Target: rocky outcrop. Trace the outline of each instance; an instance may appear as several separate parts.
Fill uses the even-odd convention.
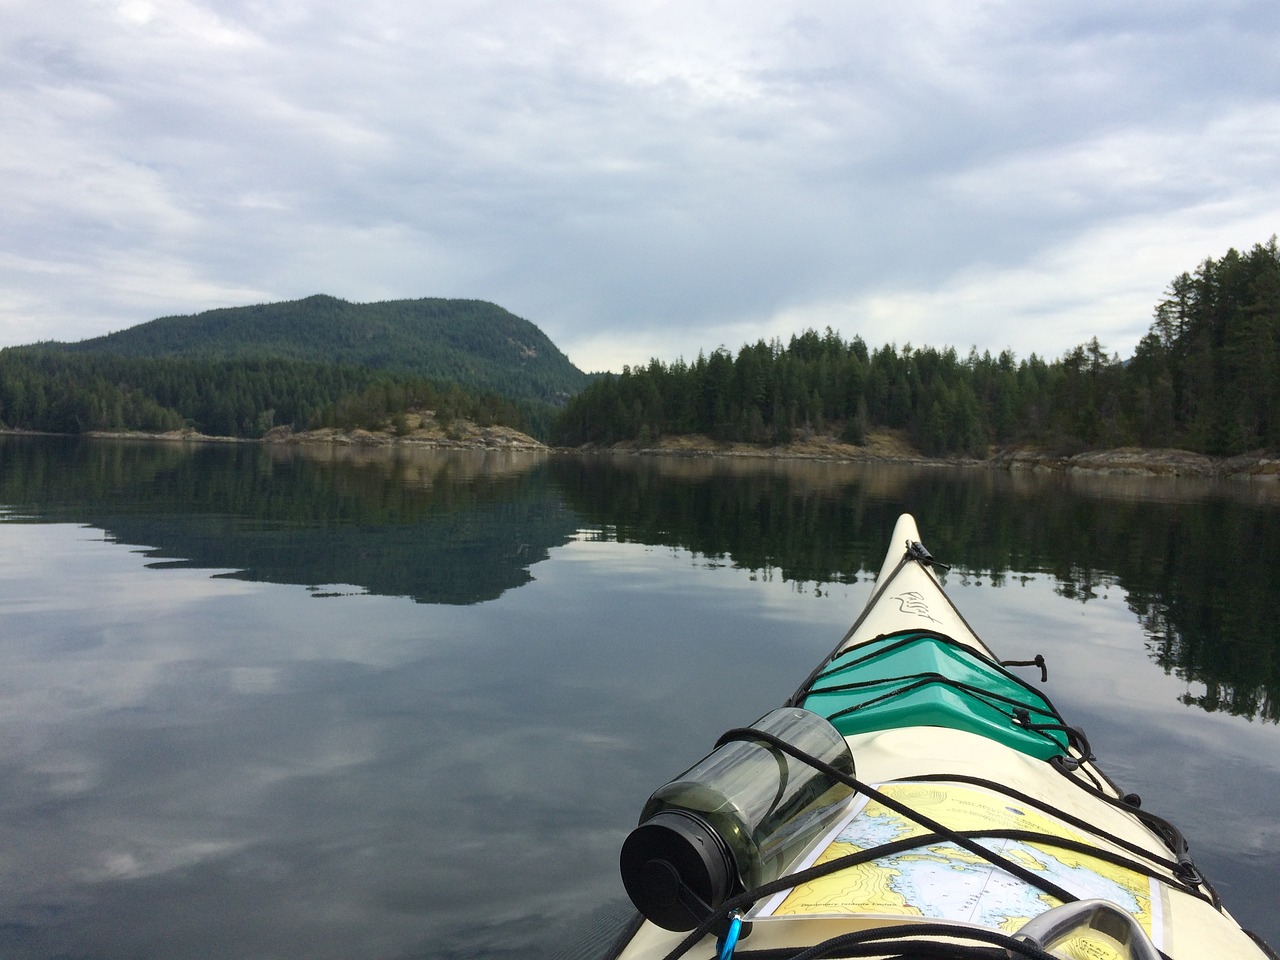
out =
[[[1029,447],[1016,447],[994,450],[986,459],[929,458],[913,448],[902,431],[882,431],[870,433],[865,444],[857,447],[829,436],[817,435],[782,446],[766,447],[740,443],[721,443],[704,436],[665,437],[652,444],[625,443],[603,448],[581,448],[585,451],[599,450],[621,454],[661,456],[820,460],[825,461],[898,463],[924,465],[978,466],[990,469],[1092,475],[1148,477],[1188,477],[1280,481],[1280,460],[1261,452],[1223,459],[1176,449],[1149,449],[1133,447],[1065,454]]]
[[[192,430],[151,433],[128,431],[95,431],[90,436],[119,439],[139,439],[188,442],[262,442],[270,444],[326,444],[335,446],[364,447],[402,445],[464,449],[547,450],[543,443],[515,429],[499,425],[480,426],[466,420],[453,420],[446,426],[440,424],[428,411],[409,415],[397,424],[378,430],[355,429],[343,430],[328,428],[306,431],[295,431],[286,426],[276,427],[267,432],[260,441],[243,438],[208,436]]]
[[[990,465],[1009,469],[1083,474],[1240,479],[1272,481],[1280,480],[1280,460],[1259,452],[1228,458],[1214,458],[1188,451],[1175,449],[1153,449],[1128,447],[1109,450],[1083,452],[1072,455],[1063,455],[1030,448],[1013,448],[998,452],[987,461]]]
[[[547,450],[546,445],[515,429],[501,425],[479,426],[468,421],[455,421],[446,428],[431,420],[420,418],[400,430],[390,429],[371,431],[363,429],[341,430],[327,428],[318,430],[295,432],[286,427],[275,428],[263,436],[263,442],[278,444],[327,444],[341,446],[374,446],[403,445],[448,448],[525,450]]]

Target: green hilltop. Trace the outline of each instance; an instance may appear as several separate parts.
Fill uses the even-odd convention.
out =
[[[192,315],[164,317],[100,337],[69,344],[42,344],[45,349],[133,358],[186,358],[206,360],[284,360],[367,368],[459,385],[469,390],[559,405],[584,388],[589,378],[573,364],[537,326],[490,302],[433,298],[357,304],[322,294],[299,300],[211,310]]]
[[[558,410],[589,381],[538,327],[494,304],[473,300],[424,299],[355,304],[320,294],[301,300],[213,310],[187,316],[163,317],[108,335],[73,343],[51,342],[0,349],[0,428],[69,434],[116,430],[155,432],[190,430],[218,436],[259,437],[277,426],[301,430],[319,427],[384,429],[410,410],[433,410],[440,424],[458,419],[509,426],[545,437]]]

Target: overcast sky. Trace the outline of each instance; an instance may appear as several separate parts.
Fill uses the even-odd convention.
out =
[[[746,0],[0,0],[0,345],[91,337],[165,315],[328,293],[354,302],[434,296],[488,299],[537,324],[584,370],[604,370],[828,326],[869,342],[1004,350],[1053,358],[1093,336],[1126,357],[1150,324],[1152,307],[1173,276],[1233,247],[1246,249],[1280,231],[1280,4],[1272,0],[757,2]]]

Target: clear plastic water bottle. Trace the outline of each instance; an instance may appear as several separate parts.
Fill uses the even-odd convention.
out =
[[[732,894],[776,878],[801,854],[853,791],[845,784],[759,739],[737,739],[726,743],[654,793],[644,805],[639,824],[624,842],[620,862],[624,884],[635,906],[651,921],[669,930],[691,930]],[[825,718],[796,706],[772,711],[750,726],[775,736],[851,777],[854,773],[854,760],[845,739]]]

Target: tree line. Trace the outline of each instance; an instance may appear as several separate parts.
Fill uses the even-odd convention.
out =
[[[565,379],[497,390],[476,385],[504,383],[500,372],[433,377],[372,362],[370,349],[396,328],[431,341],[446,308],[454,340],[501,340],[502,363],[491,350],[482,363],[525,372],[529,363],[559,355],[533,326],[487,303],[419,301],[359,306],[327,298],[168,319],[78,345],[48,344],[0,350],[0,427],[62,433],[123,429],[159,432],[187,428],[211,435],[259,437],[275,426],[403,429],[408,410],[431,409],[445,422],[460,418],[506,425],[564,445],[652,442],[665,435],[704,434],[718,440],[774,445],[827,433],[861,445],[871,429],[900,429],[927,455],[982,457],[994,446],[1027,443],[1066,452],[1115,446],[1180,447],[1216,456],[1280,448],[1280,255],[1275,237],[1243,254],[1233,250],[1175,278],[1154,311],[1154,321],[1128,361],[1108,353],[1096,338],[1053,361],[942,348],[887,345],[872,349],[858,335],[847,342],[830,329],[728,349],[668,364],[658,361],[594,379],[559,411],[544,398]],[[324,343],[323,360],[281,355],[276,324]],[[340,362],[337,343],[358,329],[363,362]],[[254,342],[263,353],[227,355],[223,350],[247,351]]]
[[[571,400],[558,422],[557,441],[566,445],[649,442],[670,434],[704,434],[718,440],[773,445],[828,432],[860,445],[872,428],[901,429],[927,455],[983,456],[992,445],[1030,443],[1065,451],[1115,446],[1180,447],[1212,455],[1280,449],[1280,256],[1275,237],[1243,254],[1233,249],[1176,278],[1156,306],[1152,326],[1128,362],[1108,353],[1095,337],[1052,362],[1034,355],[1020,361],[1010,352],[959,355],[954,348],[868,347],[860,336],[846,342],[830,329],[741,346],[736,355],[722,347],[689,363],[657,361],[597,380]]]
[[[405,410],[431,409],[445,425],[458,418],[485,425],[497,423],[546,435],[554,414],[550,405],[466,390],[455,383],[444,383],[362,367],[278,359],[207,359],[180,357],[132,357],[94,353],[73,353],[36,346],[0,350],[0,425],[13,429],[72,434],[101,430],[137,430],[155,433],[190,428],[207,435],[258,438],[277,425],[300,430],[322,427],[376,429],[403,426]]]

